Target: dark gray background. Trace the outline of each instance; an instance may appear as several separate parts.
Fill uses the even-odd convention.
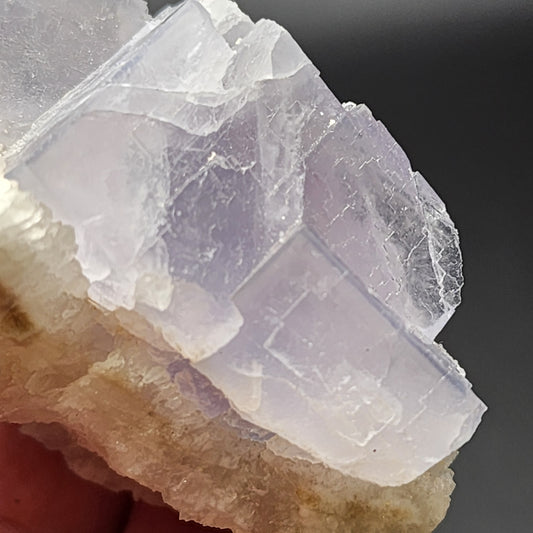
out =
[[[366,103],[408,153],[414,169],[421,171],[447,204],[450,213],[460,231],[466,282],[461,306],[439,338],[464,367],[478,394],[490,408],[473,440],[465,446],[455,464],[457,486],[448,515],[437,533],[509,533],[533,531],[533,418],[529,410],[533,408],[533,361],[529,348],[533,314],[532,268],[533,222],[531,203],[533,171],[533,103],[533,2],[513,0],[418,0],[239,0],[240,7],[255,19],[267,16],[286,26],[321,71],[324,79],[340,99]],[[166,2],[149,1],[154,10]]]

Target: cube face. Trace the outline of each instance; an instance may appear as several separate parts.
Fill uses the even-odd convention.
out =
[[[2,51],[2,60],[0,65],[0,152],[21,139],[35,121],[70,90],[108,59],[149,20],[146,4],[141,0],[93,0],[89,2],[77,3],[66,0],[27,0],[23,2],[7,0],[0,7],[0,47]]]
[[[324,240],[332,252],[343,261],[368,289],[410,327],[415,328],[428,339],[433,339],[451,316],[459,303],[462,284],[461,258],[457,232],[442,202],[420,174],[412,171],[406,155],[380,122],[376,121],[365,106],[348,104],[330,120],[329,132],[320,139],[306,160],[305,214],[304,219]]]
[[[380,301],[369,293],[359,280],[331,252],[313,231],[304,226],[243,285],[233,299],[245,321],[237,336],[216,354],[196,364],[197,368],[228,394],[234,406],[243,417],[282,436],[312,456],[344,472],[384,485],[407,483],[425,471],[436,457],[443,458],[452,452],[457,434],[450,427],[462,428],[460,438],[468,440],[477,424],[468,423],[469,417],[480,418],[483,409],[458,369],[436,345],[427,345],[419,341],[397,323]]]
[[[180,356],[188,359],[216,385],[244,418],[284,438],[311,456],[348,474],[394,486],[411,480],[470,438],[484,410],[460,370],[443,350],[420,339],[433,339],[457,306],[462,279],[457,234],[440,200],[421,176],[411,171],[406,155],[364,106],[340,105],[288,33],[272,22],[253,23],[224,0],[189,1],[166,11],[100,71],[74,91],[20,154],[11,159],[8,176],[51,208],[57,218],[75,228],[79,261],[90,284],[89,297],[107,310],[126,310],[148,322]]]

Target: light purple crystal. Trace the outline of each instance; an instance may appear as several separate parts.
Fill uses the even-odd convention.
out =
[[[0,111],[0,150],[20,140],[35,120],[109,58],[149,20],[146,5],[142,0],[95,0],[76,2],[69,0],[1,0],[0,5]]]
[[[91,285],[89,295],[99,305],[123,316],[125,326],[139,334],[132,316],[142,315],[162,338],[225,394],[233,408],[245,419],[291,443],[295,451],[357,477],[388,485],[406,483],[465,443],[473,433],[485,408],[456,364],[440,346],[431,342],[452,314],[458,302],[462,278],[457,233],[440,200],[421,175],[411,170],[406,155],[364,105],[340,104],[287,31],[270,21],[252,22],[229,0],[190,0],[164,11],[101,69],[63,99],[33,131],[25,146],[11,152],[7,175],[52,208],[55,216],[75,229],[81,266]]]

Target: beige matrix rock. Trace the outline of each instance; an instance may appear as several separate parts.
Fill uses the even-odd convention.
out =
[[[462,279],[457,234],[440,200],[421,175],[411,170],[406,155],[364,106],[340,105],[287,32],[268,20],[254,24],[229,0],[187,0],[149,20],[142,1],[90,2],[80,12],[77,1],[7,1],[0,7],[2,96],[0,112],[4,156],[0,165],[0,420],[15,422],[52,448],[60,448],[76,473],[115,489],[129,488],[138,497],[157,499],[152,490],[185,518],[239,532],[430,532],[444,518],[454,484],[448,466],[455,451],[472,436],[485,408],[453,359],[433,339],[457,306]],[[45,21],[60,16],[78,29],[51,41]],[[25,76],[38,51],[50,60],[33,78]],[[75,40],[84,42],[80,59],[63,53]],[[24,29],[8,24],[25,9]],[[42,30],[28,41],[28,20]],[[25,51],[24,62],[12,59],[17,46]]]

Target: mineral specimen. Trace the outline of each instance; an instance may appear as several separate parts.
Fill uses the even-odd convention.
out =
[[[457,233],[438,197],[380,123],[361,105],[339,103],[288,33],[270,20],[253,24],[230,0],[188,0],[161,12],[109,59],[37,120],[22,139],[6,148],[6,179],[0,180],[0,350],[0,418],[20,422],[61,423],[82,447],[97,453],[117,472],[159,492],[186,517],[240,531],[429,531],[443,518],[451,488],[450,472],[438,465],[471,437],[485,409],[455,361],[433,340],[458,305],[462,278]],[[11,80],[22,80],[29,63],[13,61],[9,53],[1,63],[8,73],[0,114],[7,116],[13,101],[19,102],[22,127],[36,118],[34,97]],[[59,62],[54,80],[39,76],[39,89],[46,108],[73,83],[60,77]],[[63,0],[69,17],[77,21],[76,3]],[[21,134],[8,123],[4,138],[13,141]],[[14,32],[13,47],[23,47],[24,34]],[[9,16],[25,2],[7,1]],[[42,1],[39,8],[51,14],[54,8]],[[86,54],[95,56],[96,38]],[[140,4],[132,2],[139,21]]]

